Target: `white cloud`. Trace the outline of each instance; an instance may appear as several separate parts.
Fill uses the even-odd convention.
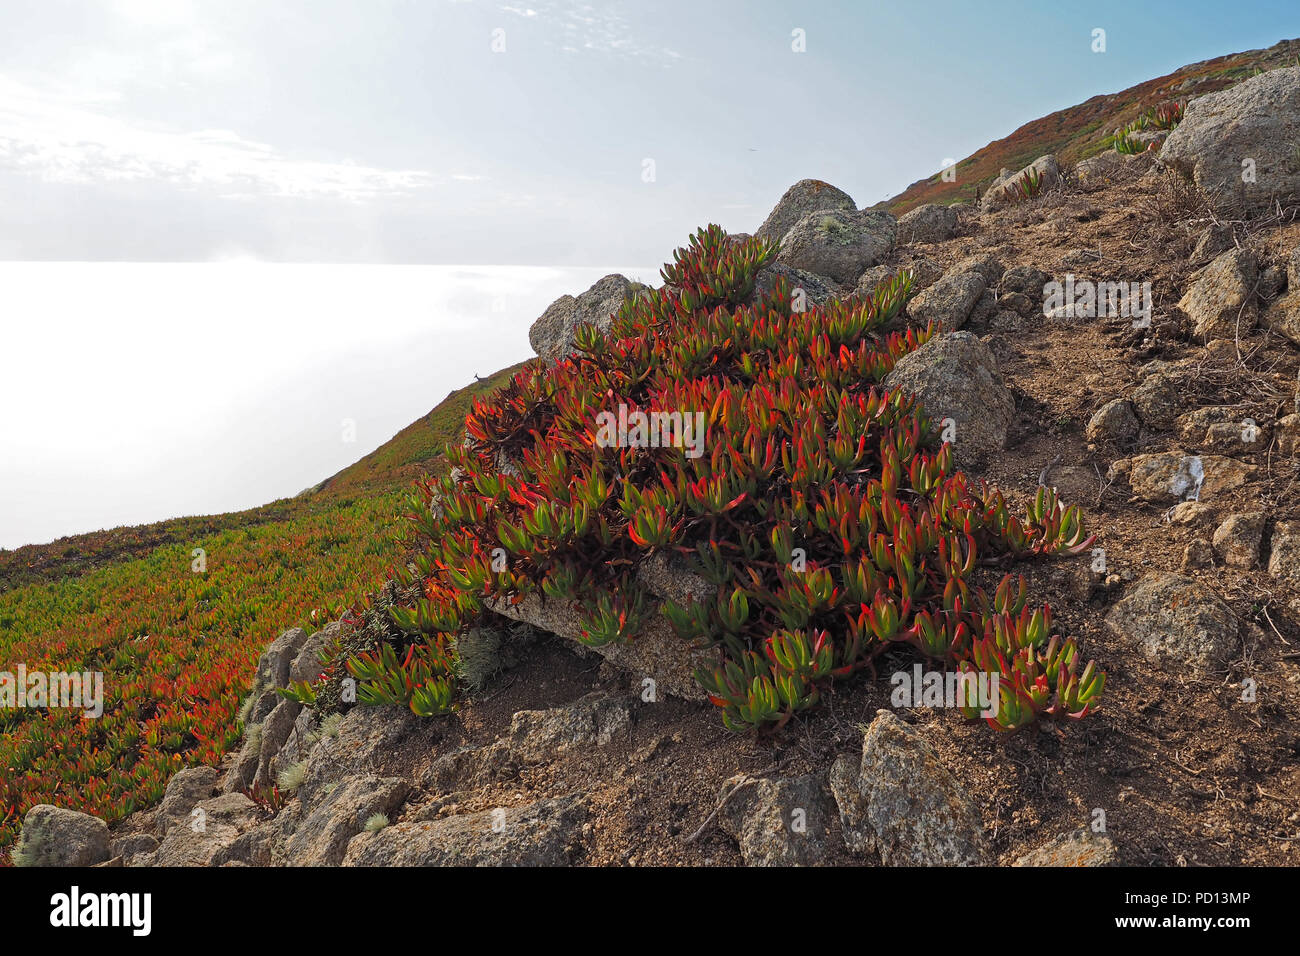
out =
[[[671,49],[642,43],[639,37],[639,32],[629,17],[614,6],[596,7],[592,4],[570,0],[550,0],[537,4],[538,9],[507,5],[499,7],[502,12],[529,19],[537,18],[559,29],[561,35],[558,41],[548,38],[543,42],[557,43],[562,52],[571,53],[586,51],[619,55],[624,57],[675,60],[683,59],[683,55]]]
[[[0,75],[0,169],[15,170],[49,182],[79,184],[151,181],[192,189],[212,189],[216,195],[232,198],[263,196],[330,198],[359,201],[406,194],[432,185],[435,179],[428,171],[384,169],[347,160],[327,161],[287,156],[271,145],[250,140],[229,129],[183,131],[112,115],[104,111],[112,98],[26,84]]]

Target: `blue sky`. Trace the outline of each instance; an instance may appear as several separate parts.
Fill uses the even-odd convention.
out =
[[[868,206],[1035,117],[1203,59],[1300,36],[1295,3],[968,3],[726,2],[586,3],[423,0],[5,0],[0,18],[0,259],[195,261],[246,257],[264,260],[566,265],[663,261],[696,225],[715,220],[734,230],[753,229],[788,185],[809,175],[829,180]],[[1106,30],[1106,53],[1091,50],[1093,29]],[[806,51],[792,50],[794,30],[804,30]]]

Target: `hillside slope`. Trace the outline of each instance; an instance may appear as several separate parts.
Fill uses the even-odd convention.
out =
[[[1172,73],[1143,82],[1118,93],[1093,96],[1085,102],[1032,121],[959,161],[954,181],[944,181],[940,173],[915,182],[898,195],[877,205],[898,216],[924,203],[949,204],[974,200],[1003,168],[1019,170],[1039,156],[1054,152],[1064,167],[1105,150],[1113,130],[1136,119],[1142,112],[1164,101],[1183,99],[1223,89],[1258,71],[1296,64],[1300,51],[1300,39],[1282,40],[1273,47],[1222,56],[1182,67]]]
[[[407,546],[402,511],[412,479],[439,470],[442,443],[459,439],[471,400],[504,382],[513,368],[457,391],[381,447],[308,493],[242,512],[182,518],[67,537],[0,553],[0,671],[101,671],[104,676],[104,717],[88,721],[65,709],[0,710],[0,861],[27,809],[41,802],[90,811],[111,821],[157,801],[169,776],[183,767],[214,762],[242,733],[237,708],[251,683],[257,655],[270,636],[287,628],[333,618],[381,585]]]

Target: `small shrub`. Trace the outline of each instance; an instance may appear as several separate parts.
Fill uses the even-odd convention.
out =
[[[1008,185],[1004,186],[1004,190],[1009,199],[1013,201],[1023,201],[1031,199],[1040,194],[1043,188],[1045,180],[1036,168],[1030,167],[1019,177]]]
[[[364,832],[371,833],[376,833],[389,826],[390,822],[388,817],[382,813],[376,813],[367,818],[363,826]]]
[[[480,691],[501,668],[500,651],[501,639],[497,629],[484,627],[472,627],[455,638],[456,674],[470,691]]]
[[[1114,148],[1118,153],[1126,155],[1134,155],[1143,152],[1146,148],[1145,144],[1133,137],[1125,130],[1117,129],[1113,139]]]
[[[301,760],[282,769],[277,776],[278,787],[284,792],[292,793],[299,789],[305,781],[308,763],[306,760]]]
[[[333,739],[338,737],[344,717],[344,715],[336,712],[327,715],[321,720],[320,732],[323,737]]]

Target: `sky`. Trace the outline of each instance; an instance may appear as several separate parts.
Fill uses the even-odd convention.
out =
[[[712,220],[738,231],[755,227],[788,185],[803,177],[823,177],[868,206],[1044,114],[1203,59],[1300,36],[1300,11],[1293,2],[900,3],[739,0],[574,3],[533,0],[505,3],[428,0],[4,0],[0,5],[0,259],[194,261],[243,255],[271,261],[568,265],[660,261],[695,227]],[[1106,30],[1106,51],[1092,52],[1092,31]]]
[[[697,226],[716,221],[732,231],[752,231],[793,181],[821,177],[870,206],[1037,117],[1200,60],[1300,36],[1295,2],[887,3],[750,0],[573,3],[550,0],[0,0],[0,408],[0,548],[126,523],[249,507],[301,490],[359,458],[471,379],[529,356],[526,329],[552,299],[616,270],[646,279]],[[358,423],[356,442],[338,440],[341,419]],[[1106,52],[1093,52],[1095,29],[1106,31]]]

